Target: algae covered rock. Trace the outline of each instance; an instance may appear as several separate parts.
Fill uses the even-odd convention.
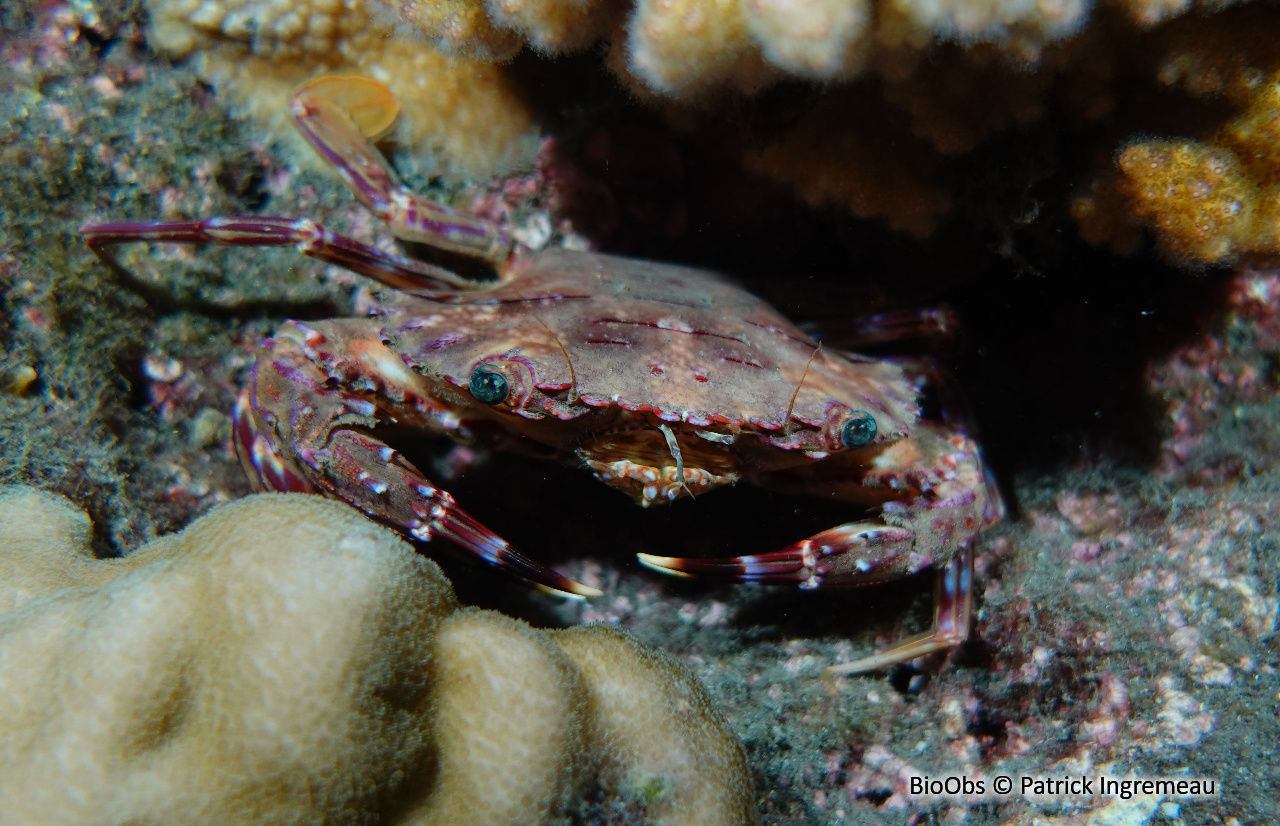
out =
[[[616,631],[586,628],[550,635],[494,612],[461,608],[439,569],[391,533],[344,506],[314,496],[265,494],[220,507],[179,533],[153,541],[125,559],[95,559],[88,548],[92,528],[85,514],[63,498],[27,488],[0,489],[0,823],[280,823],[531,824],[564,822],[593,783],[622,798],[643,801],[649,823],[732,824],[756,821],[743,751],[697,681],[684,668]],[[643,717],[644,738],[619,711],[648,704],[660,712]]]

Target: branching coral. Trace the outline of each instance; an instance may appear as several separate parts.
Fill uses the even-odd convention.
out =
[[[513,43],[522,40],[539,51],[553,54],[581,50],[595,40],[610,37],[615,69],[635,85],[674,99],[695,99],[720,88],[752,92],[786,77],[823,82],[855,76],[888,52],[929,49],[938,39],[968,44],[988,43],[1020,59],[1036,59],[1044,46],[1069,36],[1084,23],[1091,5],[1083,0],[1040,0],[1036,2],[889,0],[637,0],[633,4],[617,0],[450,0],[446,2],[374,0],[421,33],[427,40],[453,52],[494,59],[508,55]]]
[[[933,231],[936,219],[949,208],[948,197],[931,182],[936,163],[933,154],[923,142],[884,126],[903,119],[874,99],[848,93],[828,96],[807,114],[779,141],[746,155],[747,164],[758,173],[792,184],[804,200],[816,206],[840,206],[860,217],[886,217],[891,227],[923,237]]]
[[[1270,138],[1263,79],[1280,67],[1266,41],[1273,26],[1259,14],[1236,14],[1234,23],[1181,18],[1195,4],[1162,0],[1024,0],[566,0],[157,0],[151,0],[155,41],[173,55],[197,54],[205,77],[226,82],[249,104],[279,113],[293,84],[321,70],[356,69],[386,81],[404,104],[410,145],[431,145],[470,172],[501,170],[527,154],[532,118],[524,98],[506,86],[501,68],[477,61],[505,61],[526,46],[547,56],[575,52],[606,42],[608,64],[640,98],[688,123],[693,111],[726,107],[786,80],[839,85],[815,96],[810,109],[748,135],[745,165],[792,188],[808,203],[843,207],[857,216],[885,218],[891,227],[924,237],[950,209],[951,192],[973,184],[944,184],[946,159],[979,150],[987,140],[1011,127],[1082,130],[1115,112],[1118,82],[1127,75],[1177,86],[1196,96],[1221,95],[1249,112],[1201,147],[1184,142],[1129,147],[1118,172],[1077,198],[1071,208],[1086,240],[1133,250],[1139,222],[1157,225],[1169,254],[1185,261],[1220,261],[1275,245],[1267,234],[1276,211],[1256,153]],[[1154,69],[1143,64],[1160,43],[1167,53]],[[1117,134],[1100,153],[1115,161]]]
[[[422,824],[525,824],[559,822],[593,777],[614,795],[645,804],[652,823],[737,825],[756,821],[742,748],[688,670],[617,631],[589,627],[549,635],[491,611],[461,610],[440,571],[389,532],[341,505],[310,496],[261,496],[222,506],[178,534],[156,540],[124,559],[98,560],[89,555],[90,520],[65,499],[23,487],[0,490],[0,820],[7,822],[224,822],[276,824],[329,821]]]
[[[403,114],[395,137],[408,149],[439,155],[446,171],[486,176],[507,171],[531,161],[536,147],[536,130],[526,101],[512,88],[500,67],[461,56],[448,57],[411,38],[391,36],[393,26],[362,0],[150,0],[153,43],[173,57],[194,57],[198,72],[249,111],[276,124],[281,135],[292,135],[292,128],[280,128],[288,114],[287,101],[294,88],[309,77],[326,72],[358,72],[384,81],[401,101]],[[473,50],[489,56],[509,54],[516,41],[506,35],[496,44],[486,32],[494,32],[486,17],[456,10],[467,4],[459,1],[424,7],[449,20],[446,27],[480,45]]]
[[[1085,238],[1096,243],[1109,240],[1122,251],[1127,245],[1124,228],[1134,221],[1153,228],[1161,248],[1176,261],[1198,264],[1230,263],[1244,257],[1256,262],[1270,260],[1280,253],[1280,51],[1275,44],[1276,25],[1269,16],[1247,13],[1230,18],[1173,27],[1162,38],[1155,70],[1160,81],[1197,98],[1215,98],[1228,102],[1237,112],[1202,139],[1143,139],[1130,144],[1117,156],[1118,174],[1095,181],[1089,194],[1079,197],[1072,206]]]

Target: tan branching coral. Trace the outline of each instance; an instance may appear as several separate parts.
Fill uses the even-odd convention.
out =
[[[1175,261],[1196,264],[1231,263],[1244,257],[1256,262],[1273,260],[1280,252],[1280,46],[1276,46],[1277,25],[1266,15],[1244,13],[1231,18],[1174,26],[1162,38],[1155,72],[1161,82],[1196,98],[1217,98],[1229,102],[1237,112],[1215,129],[1200,130],[1202,139],[1142,139],[1129,144],[1118,154],[1116,174],[1095,180],[1090,192],[1077,198],[1072,209],[1086,239],[1096,243],[1105,240],[1123,250],[1125,227],[1136,223],[1152,228],[1161,247]]]
[[[1249,252],[1280,252],[1280,193],[1271,187],[1260,188],[1242,168],[1236,155],[1224,147],[1196,142],[1147,141],[1129,146],[1118,159],[1121,176],[1117,189],[1126,196],[1134,216],[1153,227],[1163,248],[1176,259],[1202,263],[1219,263]]]
[[[474,46],[467,55],[447,56],[413,37],[393,35],[395,24],[382,9],[357,0],[150,0],[152,39],[157,48],[173,57],[193,57],[198,72],[244,109],[272,123],[278,136],[290,138],[294,131],[287,125],[289,96],[301,82],[321,73],[349,72],[367,75],[387,83],[403,106],[395,137],[406,148],[441,159],[443,172],[484,176],[503,173],[531,162],[537,146],[537,133],[527,101],[513,88],[501,67],[472,58],[477,54],[486,58],[510,56],[520,43],[513,35],[499,33],[485,16],[464,0],[425,4],[417,11],[448,19],[439,24]]]
[[[949,208],[949,198],[931,182],[936,162],[928,146],[906,134],[901,115],[885,108],[882,102],[854,93],[827,96],[795,125],[781,140],[746,155],[746,163],[756,172],[792,184],[803,199],[815,206],[839,206],[863,218],[885,217],[891,227],[922,237],[932,233],[937,218]]]
[[[853,76],[864,69],[870,55],[870,40],[873,34],[874,8],[869,0],[746,0],[741,7],[753,41],[758,44],[765,60],[787,74],[823,81]]]
[[[1086,0],[931,0],[892,0],[882,4],[878,40],[885,47],[907,46],[918,49],[926,49],[935,38],[968,44],[983,43],[997,46],[1022,59],[1036,60],[1045,46],[1074,34],[1086,20],[1092,5]]]
[[[788,186],[810,204],[843,207],[858,217],[883,218],[893,228],[927,236],[950,208],[945,159],[970,153],[1009,128],[1041,125],[1046,147],[1061,123],[1077,134],[1116,114],[1118,96],[1135,77],[1177,88],[1195,97],[1219,96],[1250,112],[1198,143],[1121,147],[1127,137],[1113,133],[1091,148],[1110,168],[1070,205],[1084,238],[1130,252],[1144,224],[1156,224],[1166,250],[1181,261],[1221,261],[1271,248],[1272,195],[1260,169],[1271,163],[1265,80],[1280,67],[1268,13],[1243,11],[1201,19],[1186,14],[1211,8],[1191,0],[660,0],[189,0],[150,0],[156,42],[173,55],[195,55],[203,75],[226,86],[251,108],[283,116],[285,99],[296,83],[321,71],[354,70],[387,82],[404,104],[400,140],[411,148],[431,148],[461,170],[480,174],[507,169],[530,157],[533,115],[497,65],[525,47],[549,56],[607,47],[606,63],[644,103],[663,109],[673,123],[693,124],[704,110],[732,111],[732,105],[787,80],[825,85],[808,110],[747,135],[746,166]],[[1056,149],[1041,155],[1051,168]],[[1047,178],[1053,168],[1027,177]]]
[[[689,670],[616,630],[589,627],[547,634],[491,611],[461,609],[439,569],[389,532],[339,504],[311,496],[257,496],[218,508],[180,533],[156,540],[124,559],[94,559],[88,550],[92,532],[87,516],[64,499],[23,487],[0,492],[0,823],[177,822],[263,824],[342,822],[511,826],[561,822],[594,778],[606,791],[644,807],[649,823],[738,825],[757,821],[743,751]]]
[[[850,78],[889,58],[900,62],[904,52],[925,52],[941,39],[969,45],[982,44],[1020,60],[1036,60],[1046,45],[1063,40],[1082,26],[1090,6],[1083,0],[953,0],[943,3],[919,0],[544,0],[251,0],[150,0],[156,43],[173,54],[183,55],[224,42],[240,44],[240,57],[290,61],[342,63],[346,67],[382,65],[394,90],[404,96],[392,78],[399,69],[378,55],[387,45],[378,41],[404,39],[420,49],[434,48],[472,60],[508,60],[523,44],[548,55],[582,51],[598,41],[609,40],[615,57],[609,62],[636,87],[675,100],[699,100],[711,92],[728,89],[749,94],[787,77],[822,82]]]
[[[752,94],[778,78],[750,42],[747,23],[736,0],[637,0],[636,9],[626,28],[625,49],[627,74],[649,90],[673,99],[696,98],[706,92],[728,88]]]

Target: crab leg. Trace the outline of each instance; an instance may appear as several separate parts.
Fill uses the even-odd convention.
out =
[[[336,339],[343,334],[337,324],[309,327],[291,321],[272,339],[265,340],[248,387],[237,406],[233,430],[237,452],[254,484],[263,490],[319,492],[347,502],[373,518],[424,542],[440,536],[467,553],[548,591],[575,598],[600,595],[600,591],[575,582],[520,552],[461,509],[449,493],[434,486],[414,465],[372,433],[379,425],[396,423],[400,417],[422,415],[421,428],[431,430],[430,405],[403,369],[394,370],[399,359],[375,341],[349,341],[329,352],[327,332]],[[383,411],[367,398],[342,387],[342,377],[368,368],[382,368],[377,379],[388,384],[400,377],[405,381],[393,391],[413,406],[403,411]],[[293,411],[278,417],[257,403],[257,399],[273,399],[272,408]],[[340,357],[337,350],[354,354]]]
[[[498,268],[506,262],[512,247],[511,239],[499,225],[446,208],[408,190],[343,106],[330,97],[331,79],[325,84],[315,82],[302,86],[291,99],[291,108],[297,127],[303,136],[327,162],[334,167],[344,182],[363,205],[386,222],[397,237],[486,261]],[[381,96],[391,99],[390,92],[378,82],[363,78],[340,80],[363,87],[357,94],[365,99]]]
[[[972,604],[972,551],[974,538],[982,527],[997,520],[1001,512],[989,496],[975,444],[966,438],[920,421],[913,436],[916,451],[932,460],[902,467],[880,466],[860,471],[857,485],[845,491],[853,499],[855,491],[903,495],[881,503],[879,518],[836,526],[773,553],[714,559],[675,558],[640,555],[640,562],[660,572],[685,576],[706,576],[767,584],[796,585],[805,590],[859,586],[888,581],[939,565],[934,629],[867,658],[832,668],[835,674],[849,674],[876,669],[954,647],[968,637]],[[811,486],[832,489],[831,479],[808,473],[800,478]]]
[[[907,310],[894,310],[881,313],[813,324],[803,325],[806,332],[822,340],[824,344],[851,350],[864,350],[869,347],[914,340],[926,340],[935,351],[952,352],[958,350],[963,336],[963,329],[957,313],[950,306],[941,305]]]
[[[475,284],[439,266],[383,251],[330,230],[309,220],[264,216],[227,216],[195,221],[91,223],[82,226],[78,231],[85,243],[100,256],[109,245],[132,242],[208,243],[236,246],[294,246],[305,255],[365,275],[393,288],[420,295],[436,295],[462,288],[474,288]]]
[[[660,557],[639,553],[639,562],[659,572],[684,576],[706,576],[766,584],[798,584],[803,590],[864,585],[892,580],[919,570],[919,557],[911,553],[915,534],[910,530],[874,522],[860,522],[829,529],[778,552],[738,557],[705,559]],[[847,675],[870,671],[955,647],[968,638],[972,608],[972,541],[965,542],[960,553],[937,572],[934,630],[909,638],[891,648],[853,662],[830,667],[831,674]]]
[[[936,583],[934,625],[932,630],[909,638],[888,649],[848,663],[829,666],[827,672],[833,675],[849,675],[875,670],[935,653],[950,650],[969,638],[973,607],[973,552],[972,541],[964,544],[960,555],[938,572]]]

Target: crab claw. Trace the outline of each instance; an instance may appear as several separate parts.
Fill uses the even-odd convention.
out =
[[[915,534],[909,529],[868,522],[847,524],[825,531],[778,552],[729,558],[677,558],[638,554],[639,562],[655,571],[685,577],[713,577],[766,584],[797,584],[803,589],[856,586],[887,581],[919,570],[927,560],[912,552]],[[829,667],[828,672],[839,676],[875,670],[953,648],[969,637],[972,608],[972,542],[963,543],[960,553],[938,571],[934,629],[912,637],[888,649],[852,662]]]
[[[863,522],[837,526],[779,551],[765,554],[718,558],[677,558],[638,554],[639,561],[647,567],[663,573],[681,576],[715,577],[755,583],[798,585],[803,589],[869,584],[895,578],[911,571],[902,571],[903,550],[911,547],[913,534],[910,530],[871,522]]]
[[[602,595],[599,590],[573,581],[520,552],[459,507],[452,495],[432,484],[412,463],[368,430],[337,423],[344,417],[376,415],[377,406],[354,394],[324,385],[324,374],[300,352],[300,344],[323,341],[323,335],[294,323],[264,345],[273,357],[260,359],[234,410],[232,434],[237,453],[251,481],[259,490],[316,492],[347,502],[372,518],[423,542],[440,537],[469,558],[478,558],[542,590],[575,599]],[[293,415],[279,417],[259,407],[257,400],[266,397],[292,401]]]
[[[527,582],[542,591],[573,599],[602,596],[601,591],[574,581],[514,549],[508,542],[495,534],[456,505],[444,508],[444,514],[436,520],[409,532],[417,539],[427,539],[437,536],[447,539],[455,546]]]

